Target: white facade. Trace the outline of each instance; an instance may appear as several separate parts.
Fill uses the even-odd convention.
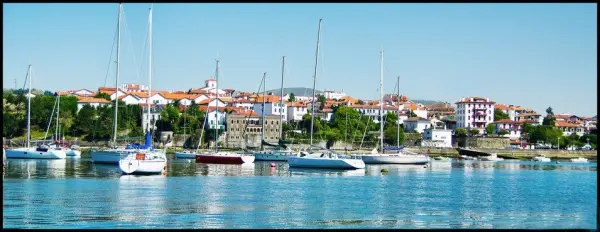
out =
[[[417,117],[426,118],[428,118],[428,111],[424,109],[418,109],[411,111],[414,112]]]
[[[211,107],[226,107],[227,105],[226,103],[219,99],[215,98],[213,99],[211,99],[208,103],[204,103],[203,105],[205,104]]]
[[[156,128],[156,123],[160,118],[160,113],[162,112],[163,108],[160,106],[152,106],[150,112],[150,114],[147,113],[147,105],[146,107],[142,107],[143,111],[142,116],[142,123],[143,131],[146,132],[149,125],[151,130],[155,130]]]
[[[200,95],[193,99],[195,102],[197,104],[207,99],[209,99],[209,97],[207,95],[203,94]]]
[[[77,105],[77,112],[82,109],[84,105],[89,105],[95,108],[96,108],[102,105],[110,105],[113,103],[109,102],[104,103],[94,102],[78,102]]]
[[[142,100],[134,95],[129,94],[122,98],[121,97],[121,101],[125,102],[126,105],[136,105],[141,103],[140,100]]]
[[[116,98],[117,92],[113,92],[110,96],[110,99],[113,100]],[[126,95],[126,93],[120,90],[118,90],[118,96],[120,97]]]
[[[247,110],[252,110],[254,108],[254,104],[249,101],[237,101],[232,103],[232,106],[235,107],[243,108]]]
[[[286,109],[288,109],[287,114],[287,118],[288,118],[293,121],[301,121],[304,115],[308,113],[308,108],[305,106],[290,106]]]
[[[457,123],[456,128],[467,128],[478,129],[483,132],[486,126],[494,121],[494,107],[495,103],[488,98],[472,97],[460,99],[456,104],[457,105],[456,109],[455,118]]]
[[[186,106],[190,106],[194,100],[188,99],[189,98],[184,98],[180,100],[180,105]]]
[[[521,114],[517,114],[516,117],[516,121],[527,120],[535,121],[537,125],[542,125],[543,119],[543,118],[540,114],[532,113],[525,113]]]
[[[361,113],[365,116],[367,116],[371,118],[375,123],[379,123],[380,110],[380,106],[359,106],[357,107],[353,107],[353,108]],[[394,113],[398,112],[396,107],[384,106],[382,115],[385,116],[386,114],[390,112]]]
[[[413,118],[408,118],[410,119],[404,120],[404,130],[407,131],[415,131],[421,133],[423,133],[425,129],[431,128],[431,124],[429,120],[421,118],[417,119]]]
[[[265,105],[264,114],[267,115],[281,115],[283,116],[282,120],[286,122],[288,117],[287,114],[287,105],[274,102],[266,102]],[[263,106],[262,102],[260,103],[254,104],[253,109],[253,111],[259,114],[262,114]]]
[[[439,129],[427,128],[429,129],[424,129],[424,140],[422,146],[446,148],[451,147],[452,147],[452,130],[443,129]]]
[[[205,128],[211,129],[215,129],[218,125],[218,129],[225,129],[226,117],[226,113],[215,110],[213,110],[206,114],[207,116]]]
[[[494,122],[495,128],[495,132],[497,135],[500,131],[505,130],[509,132],[510,133],[502,136],[504,137],[508,137],[512,139],[516,139],[521,137],[521,131],[520,124],[516,124],[514,121],[510,120],[499,120],[501,121]]]
[[[165,98],[162,94],[158,93],[154,94],[150,97],[150,103],[152,104],[165,105],[169,103],[169,100]]]
[[[343,90],[340,92],[333,91],[329,91],[325,90],[323,94],[327,99],[334,99],[338,100],[343,98],[343,97],[347,96],[346,93],[343,92]]]

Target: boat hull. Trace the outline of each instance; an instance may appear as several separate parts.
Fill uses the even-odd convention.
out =
[[[80,157],[81,155],[81,151],[77,150],[68,150],[64,153],[66,153],[66,156],[71,157]]]
[[[588,160],[584,158],[578,158],[576,159],[570,159],[570,162],[575,163],[588,163]]]
[[[135,153],[132,151],[133,152],[121,151],[110,151],[104,150],[106,151],[99,151],[91,152],[91,156],[92,160],[93,163],[110,164],[119,164],[120,160],[125,157],[131,153]]]
[[[204,163],[227,164],[234,164],[253,163],[255,159],[255,157],[253,156],[233,154],[219,153],[217,154],[199,154],[195,156],[196,163]]]
[[[37,151],[36,148],[18,148],[14,149],[7,149],[6,152],[6,157],[8,158],[25,159],[62,159],[66,158],[66,153],[64,152],[66,151],[49,149],[48,151]]]
[[[252,154],[255,156],[255,160],[260,161],[287,161],[289,157],[294,155],[293,153],[289,152],[280,152],[274,151],[276,152],[268,152],[270,153],[264,152],[256,152]]]
[[[160,174],[166,171],[166,167],[167,163],[166,160],[131,160],[125,159],[119,161],[119,167],[123,174]]]
[[[420,156],[400,155],[364,155],[361,157],[365,164],[426,164],[430,162],[430,159],[426,156]]]
[[[181,152],[183,153],[176,153],[176,158],[179,159],[194,159],[196,158],[196,154],[194,153],[187,153]]]
[[[313,168],[336,169],[365,169],[365,162],[360,159],[335,159],[319,157],[301,157],[291,156],[287,160],[290,168]]]

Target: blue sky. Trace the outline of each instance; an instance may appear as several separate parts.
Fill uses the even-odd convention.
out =
[[[256,92],[263,72],[267,72],[267,89],[280,88],[281,56],[286,55],[286,87],[312,87],[312,79],[317,32],[318,18],[323,17],[321,51],[317,88],[343,90],[354,97],[377,100],[379,83],[379,50],[384,47],[384,91],[393,91],[397,75],[401,76],[401,93],[413,99],[426,99],[456,102],[460,97],[473,96],[489,97],[499,103],[521,105],[542,112],[550,105],[558,113],[572,113],[591,116],[597,113],[597,4],[155,4],[153,12],[153,67],[153,89],[168,90],[183,90],[204,85],[204,80],[214,74],[216,56],[221,59],[220,87]],[[85,88],[93,90],[104,85],[117,21],[118,4],[4,4],[3,53],[3,85],[13,87],[15,78],[22,87],[29,59],[34,65],[34,88],[61,90]],[[147,83],[146,50],[145,45],[149,4],[124,4],[126,26],[121,37],[121,83]],[[114,64],[108,76],[107,86],[114,86]]]

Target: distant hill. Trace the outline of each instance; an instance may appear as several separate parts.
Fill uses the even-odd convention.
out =
[[[429,105],[437,102],[441,102],[442,101],[428,100],[410,100],[418,104]]]
[[[284,95],[286,95],[292,93],[297,96],[312,96],[312,88],[298,87],[293,87],[291,88],[283,88]],[[275,89],[266,91],[267,93],[271,93],[274,95],[279,95],[281,94],[280,89]],[[321,94],[324,92],[317,90],[316,89],[315,94]]]

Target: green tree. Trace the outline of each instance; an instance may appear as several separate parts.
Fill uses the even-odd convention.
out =
[[[496,129],[495,125],[490,123],[490,124],[487,125],[485,129],[485,133],[488,135],[496,134],[495,133]]]
[[[80,110],[75,118],[74,123],[75,132],[77,135],[90,134],[94,131],[93,130],[94,120],[96,119],[97,115],[96,109],[88,104],[85,104]]]
[[[384,116],[385,118],[384,129],[391,127],[397,127],[398,117],[396,113],[394,112],[389,112]]]
[[[178,108],[172,105],[167,105],[163,110],[160,115],[160,119],[156,121],[157,127],[157,131],[173,131],[174,133],[178,132],[178,129],[177,124],[179,120],[179,112]]]
[[[555,125],[556,120],[554,116],[552,115],[547,115],[543,120],[542,125],[549,126],[550,126],[554,127]]]
[[[290,93],[288,101],[290,102],[294,102],[296,99],[295,100],[295,95],[292,91],[292,93]]]
[[[510,119],[509,115],[505,113],[504,112],[504,111],[498,108],[495,108],[494,113],[494,121],[498,121],[503,120]]]
[[[319,110],[323,110],[325,106],[326,102],[326,99],[324,95],[318,95],[318,102],[320,103],[319,106]]]
[[[385,143],[390,145],[397,146],[398,131],[396,126],[395,125],[387,128],[384,132],[384,141]],[[400,140],[400,146],[404,145],[405,137],[404,131],[401,127],[399,136]]]
[[[93,97],[96,98],[102,98],[106,100],[111,101],[110,95],[106,93],[99,92]]]
[[[479,134],[481,132],[477,129],[472,129],[468,130],[468,135],[471,136],[475,136]]]
[[[310,133],[311,118],[312,116],[308,113],[304,115],[303,118],[301,122],[302,128],[305,132],[306,133]],[[321,124],[320,120],[315,119],[313,122],[313,133],[317,133],[319,132],[321,128]]]
[[[503,129],[497,133],[499,134],[497,135],[503,136],[510,133],[508,130],[504,129]]]

